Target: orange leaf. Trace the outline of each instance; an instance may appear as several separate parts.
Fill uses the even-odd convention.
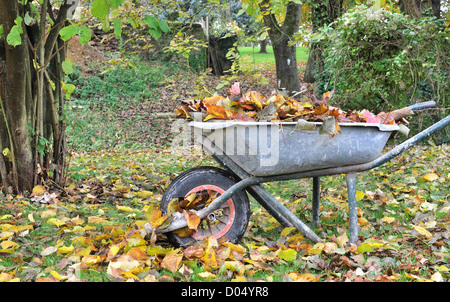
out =
[[[133,247],[126,253],[136,260],[143,260],[148,258],[148,256],[141,248],[137,247]]]
[[[161,266],[161,267],[169,270],[173,273],[175,273],[178,269],[181,263],[183,256],[183,254],[171,253],[170,253],[166,255],[162,261]]]
[[[260,109],[262,109],[262,102],[263,96],[257,92],[255,91],[251,91],[250,94],[252,100],[255,105]]]
[[[209,97],[202,100],[201,103],[206,109],[208,109],[212,106],[217,106],[217,104],[221,99],[225,99],[224,98],[223,96],[211,96],[213,97]]]
[[[162,211],[158,209],[156,209],[151,215],[149,221],[152,228],[156,228],[163,224],[163,222],[169,217],[167,216],[162,216]]]
[[[198,225],[200,224],[200,220],[201,220],[199,216],[193,212],[185,210],[183,210],[183,213],[187,223],[188,227],[193,230],[197,230]]]
[[[227,120],[229,119],[226,112],[225,107],[222,106],[212,105],[208,107],[206,112],[208,115],[206,119],[205,117],[205,121],[208,119],[214,118],[218,119]]]
[[[190,116],[188,112],[189,110],[187,106],[183,105],[184,106],[181,106],[175,109],[176,115],[178,117],[186,118],[190,118]]]
[[[325,114],[328,110],[328,107],[323,103],[320,105],[315,107],[314,110],[314,114],[317,115],[321,115]]]

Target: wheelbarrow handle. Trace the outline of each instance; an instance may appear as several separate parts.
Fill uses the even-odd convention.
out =
[[[428,109],[437,107],[436,106],[436,102],[434,101],[427,101],[429,102],[425,102],[414,104],[408,107],[414,111],[418,111]]]

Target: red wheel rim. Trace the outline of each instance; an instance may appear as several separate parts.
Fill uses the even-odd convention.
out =
[[[229,230],[231,228],[235,218],[235,207],[230,197],[218,210],[217,210],[210,214],[216,215],[221,210],[221,218],[214,216],[215,222],[219,221],[215,226],[211,228],[203,229],[199,228],[191,237],[195,239],[200,240],[208,236],[213,235],[218,239],[225,235]],[[187,196],[193,193],[208,190],[222,194],[226,191],[217,186],[213,185],[202,185],[194,188],[185,195]],[[209,218],[205,218],[202,220],[209,220]]]

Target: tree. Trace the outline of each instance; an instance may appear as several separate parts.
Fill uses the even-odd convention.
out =
[[[400,0],[399,5],[402,11],[414,18],[419,19],[426,15],[431,15],[437,18],[441,17],[441,0]]]
[[[248,14],[253,15],[260,14],[266,27],[268,28],[268,34],[273,48],[276,67],[277,83],[278,89],[286,89],[288,93],[293,93],[300,90],[300,84],[297,65],[296,54],[296,46],[291,39],[299,28],[301,12],[301,3],[294,1],[286,1],[286,3],[274,3],[268,0],[261,1],[244,1],[243,6]]]
[[[65,102],[76,87],[64,82],[65,75],[73,71],[72,62],[66,58],[66,47],[69,40],[77,35],[82,45],[86,44],[91,38],[91,31],[87,26],[71,22],[68,17],[80,1],[68,0],[41,0],[37,1],[23,0],[0,0],[0,146],[3,156],[0,160],[0,174],[4,191],[29,192],[38,184],[48,183],[62,185],[65,179],[66,155],[64,108]],[[127,0],[92,0],[90,10],[93,16],[102,22],[104,28],[109,28],[111,12],[118,9],[123,3],[123,10],[135,7]],[[142,22],[154,37],[159,37],[162,31],[168,32],[168,24],[148,14]],[[113,19],[114,31],[120,37],[122,23],[122,19]]]
[[[68,11],[71,6],[65,2],[60,6],[56,16],[52,3],[48,0],[41,0],[39,6],[30,1],[18,1],[0,0],[0,14],[3,36],[0,41],[0,48],[4,48],[4,53],[0,59],[3,66],[1,76],[2,90],[0,96],[1,111],[0,128],[1,133],[0,146],[4,156],[0,161],[1,177],[4,189],[19,191],[31,190],[40,179],[47,179],[50,174],[52,179],[58,182],[62,180],[64,173],[65,153],[64,122],[61,118],[65,95],[64,91],[68,92],[71,88],[63,85],[64,73],[62,65],[65,60],[65,43],[59,38],[59,32],[65,25]],[[46,31],[51,21],[51,29]]]
[[[311,20],[313,32],[317,32],[318,29],[332,22],[342,14],[342,8],[343,0],[310,0],[309,4],[311,8]],[[310,51],[307,63],[305,74],[303,80],[308,83],[314,83],[323,71],[323,61],[321,47],[318,43],[312,42],[310,47]]]

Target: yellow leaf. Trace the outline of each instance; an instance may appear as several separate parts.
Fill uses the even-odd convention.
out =
[[[389,224],[394,222],[395,220],[395,218],[394,217],[390,217],[386,216],[381,219],[381,221],[382,221]]]
[[[7,215],[2,215],[4,216],[0,217],[0,220],[7,220],[12,217],[13,217],[13,216],[9,214],[5,214]]]
[[[136,233],[134,234],[125,240],[128,242],[128,243],[130,247],[145,246],[147,245],[147,243],[142,237],[139,233]]]
[[[10,224],[3,224],[1,225],[0,226],[1,230],[4,231],[11,231],[16,232],[18,230],[17,226]]]
[[[41,185],[36,185],[32,190],[32,196],[36,196],[44,194],[46,191],[45,187]]]
[[[163,224],[166,219],[167,221],[168,216],[162,216],[162,211],[158,209],[156,209],[150,216],[149,222],[152,228],[156,228],[162,225]]]
[[[150,191],[142,190],[144,191],[140,191],[136,193],[137,196],[143,198],[147,198],[153,195],[153,193],[154,192]]]
[[[358,202],[363,199],[363,198],[367,196],[366,194],[360,191],[356,191],[356,199]]]
[[[357,219],[359,227],[360,226],[364,226],[369,224],[369,222],[366,218],[362,217]]]
[[[439,266],[435,266],[434,269],[439,271],[440,272],[447,272],[449,271],[449,267],[448,269],[445,265],[441,265]]]
[[[320,254],[325,247],[325,244],[320,242],[318,243],[316,243],[313,247],[308,249],[307,252],[308,254],[312,255],[316,255]]]
[[[91,251],[90,247],[86,247],[88,248],[85,248],[75,253],[75,256],[81,256],[79,257],[83,256],[83,257],[88,255],[92,252]]]
[[[241,275],[242,276],[238,276],[231,280],[230,282],[245,282],[247,281],[245,277]]]
[[[89,225],[91,223],[100,224],[104,223],[108,223],[108,219],[107,221],[106,217],[100,216],[90,216],[88,217],[88,221]]]
[[[292,231],[296,229],[295,227],[287,227],[283,229],[280,235],[283,237],[285,237]]]
[[[62,279],[58,272],[57,272],[53,270],[49,273],[52,275],[52,276],[59,280],[60,280]]]
[[[108,253],[107,252],[108,258],[113,259],[115,255],[119,252],[120,248],[120,246],[118,245],[114,245],[110,247]]]
[[[63,246],[59,248],[58,247],[58,252],[61,254],[66,254],[70,253],[74,250],[74,246],[72,245],[70,246]]]
[[[278,253],[278,257],[283,260],[288,261],[292,261],[296,259],[297,257],[297,252],[293,249],[285,249],[287,250],[282,250]]]
[[[420,234],[423,235],[429,239],[430,238],[432,238],[432,234],[427,230],[426,229],[419,226],[412,225],[415,230]]]
[[[9,161],[12,161],[12,154],[10,150],[8,149],[10,148],[5,148],[2,152],[3,155],[8,158]]]
[[[427,173],[424,177],[423,175],[423,179],[428,180],[426,181],[432,182],[438,179],[440,177],[435,173]]]
[[[130,207],[126,206],[121,206],[117,205],[116,208],[119,210],[127,212],[131,212],[134,210]]]
[[[4,241],[3,240],[0,244],[1,250],[0,248],[0,253],[11,253],[19,247],[19,246],[20,245],[15,242],[8,240]]]
[[[55,225],[58,227],[63,226],[61,225],[66,225],[64,224],[66,223],[56,218],[49,218],[51,219],[47,220],[47,222]]]

